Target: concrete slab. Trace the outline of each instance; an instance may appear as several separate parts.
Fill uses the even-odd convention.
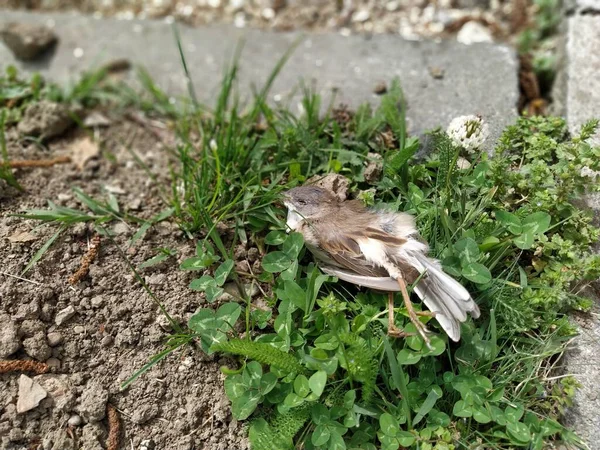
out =
[[[406,41],[397,36],[387,35],[346,37],[332,33],[308,35],[295,51],[276,81],[271,92],[271,99],[278,95],[284,100],[291,94],[299,92],[299,80],[316,81],[316,87],[324,96],[324,105],[328,104],[332,89],[337,88],[336,102],[344,102],[353,108],[366,101],[379,104],[373,90],[377,83],[399,77],[405,90],[409,107],[408,116],[411,132],[416,133],[439,126],[446,127],[454,116],[480,113],[491,125],[491,137],[495,140],[506,125],[514,121],[518,96],[517,61],[513,50],[504,45],[478,44],[467,46],[449,40],[440,43]],[[54,55],[41,62],[25,63],[16,61],[6,47],[0,44],[0,66],[12,64],[27,72],[39,71],[51,79],[62,82],[71,80],[81,71],[117,58],[126,58],[147,68],[160,86],[173,94],[186,93],[185,80],[171,26],[162,21],[122,21],[70,14],[37,14],[2,10],[0,17],[0,26],[13,20],[53,25],[60,39]],[[230,59],[239,40],[244,38],[245,44],[240,63],[240,91],[248,96],[251,84],[262,86],[278,60],[299,37],[300,33],[279,33],[222,26],[214,26],[195,29],[181,26],[180,30],[188,64],[199,99],[210,106],[215,102],[224,65]]]
[[[596,15],[580,14],[576,13],[567,19],[565,42],[562,59],[562,67],[554,93],[555,101],[559,106],[560,113],[566,115],[570,131],[576,134],[583,123],[593,118],[600,118],[600,80],[598,76],[600,72],[600,16]],[[598,438],[600,434],[600,288],[598,282],[585,294],[596,300],[592,314],[583,321],[579,321],[581,334],[565,357],[566,371],[574,375],[583,386],[577,392],[575,397],[576,405],[566,416],[566,421],[588,445],[590,449],[598,448]],[[587,205],[596,212],[597,225],[600,225],[600,196],[593,194],[587,198]],[[600,0],[577,0],[579,11],[585,11],[585,8],[600,8]],[[593,145],[600,145],[600,132],[592,139]]]
[[[594,15],[576,15],[568,19],[568,27],[566,45],[565,90],[565,106],[569,127],[572,132],[576,132],[582,124],[593,118],[600,118],[600,66],[600,16]],[[600,133],[595,136],[595,144],[600,145]]]

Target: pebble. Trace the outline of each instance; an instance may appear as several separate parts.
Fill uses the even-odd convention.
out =
[[[461,43],[466,45],[470,45],[476,43],[493,42],[493,38],[491,33],[489,29],[480,23],[476,21],[469,21],[464,24],[458,33],[456,37],[457,41]]]
[[[144,439],[146,440],[142,440],[139,447],[139,450],[155,450],[156,445],[154,441],[151,439]]]
[[[18,387],[17,413],[24,413],[38,406],[41,400],[42,400],[47,396],[47,392],[36,382],[32,379],[25,375],[21,374]]]
[[[59,332],[51,332],[47,334],[47,340],[50,347],[54,347],[62,343],[63,341],[63,337],[61,333]]]
[[[82,423],[82,419],[80,415],[74,414],[69,418],[67,422],[69,426],[80,426]]]
[[[96,296],[91,299],[91,303],[92,307],[97,308],[101,307],[104,303],[104,297],[99,295],[97,296]]]
[[[52,368],[60,369],[61,365],[61,361],[58,358],[52,357],[48,359],[47,358],[46,363],[47,365]]]
[[[107,335],[103,337],[101,341],[101,345],[104,347],[108,347],[112,345],[114,340],[113,341],[113,337],[109,335]]]
[[[56,325],[61,325],[70,319],[74,316],[76,312],[73,306],[69,304],[69,306],[60,311],[56,314],[55,321]]]
[[[58,39],[57,35],[49,28],[44,26],[22,23],[8,23],[0,32],[0,36],[8,48],[12,51],[16,58],[27,61],[36,59],[40,56],[56,43]]]
[[[362,9],[357,11],[352,15],[352,21],[355,22],[364,22],[370,19],[370,14],[369,10],[366,9]]]
[[[73,331],[78,334],[82,334],[85,333],[85,327],[78,325],[73,328]]]
[[[129,227],[126,223],[120,222],[119,222],[114,225],[113,230],[117,235],[121,235],[126,234],[130,231]]]

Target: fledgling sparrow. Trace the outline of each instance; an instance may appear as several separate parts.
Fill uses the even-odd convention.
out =
[[[439,262],[428,257],[428,245],[421,239],[415,226],[414,218],[410,214],[374,210],[366,207],[358,200],[340,201],[326,189],[310,185],[291,189],[283,194],[285,204],[288,209],[287,225],[290,230],[300,232],[303,236],[307,247],[315,257],[324,272],[351,283],[382,291],[389,292],[388,307],[388,334],[396,336],[407,336],[394,324],[393,292],[401,292],[410,319],[427,344],[430,343],[425,325],[418,319],[418,315],[433,315],[453,342],[460,340],[460,323],[465,321],[469,312],[474,319],[480,316],[480,310],[467,290],[457,281],[444,272]],[[413,308],[405,285],[417,282],[413,289],[430,311],[416,312]]]

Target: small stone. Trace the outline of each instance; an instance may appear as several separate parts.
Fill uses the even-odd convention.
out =
[[[38,406],[41,400],[42,400],[47,396],[47,392],[36,382],[32,379],[22,373],[19,379],[17,407],[17,413],[24,413]]]
[[[24,60],[34,60],[54,45],[58,39],[55,33],[48,27],[38,25],[22,23],[8,23],[0,32],[0,36],[6,45],[13,53],[17,59]]]
[[[73,328],[73,331],[78,334],[82,334],[85,333],[85,327],[78,325]]]
[[[113,230],[117,235],[121,235],[129,233],[129,227],[126,223],[122,222],[118,222],[113,226]]]
[[[139,447],[139,450],[155,450],[156,445],[154,441],[151,439],[144,439],[146,440],[142,440]]]
[[[46,364],[51,368],[53,368],[60,369],[61,365],[61,361],[58,359],[54,357],[52,357],[47,360],[46,359]]]
[[[139,198],[134,198],[129,204],[129,209],[136,211],[140,210],[142,205],[142,200]]]
[[[54,347],[62,343],[64,338],[60,332],[49,332],[47,336],[48,345],[51,347]]]
[[[69,426],[80,426],[82,423],[82,419],[80,415],[74,414],[69,418],[67,422]]]
[[[17,129],[22,135],[39,137],[44,140],[61,135],[74,123],[67,106],[45,100],[39,102],[31,103],[26,109],[23,117],[18,124]]]
[[[445,73],[444,69],[436,66],[433,66],[429,67],[429,72],[433,79],[443,79]]]
[[[465,23],[457,34],[456,40],[461,43],[466,45],[470,45],[476,43],[493,42],[492,34],[489,29],[477,21],[473,20]]]
[[[76,312],[73,306],[69,304],[69,306],[60,311],[56,314],[55,321],[56,325],[61,325],[70,319],[74,316]]]
[[[361,23],[366,21],[370,19],[370,13],[368,9],[363,9],[356,11],[352,16],[352,22]]]
[[[101,307],[104,303],[104,297],[100,295],[96,296],[91,299],[91,303],[92,307],[97,308]]]
[[[94,111],[85,118],[83,124],[87,127],[105,127],[110,126],[112,122],[106,116],[99,112]]]
[[[18,334],[18,329],[8,314],[0,314],[0,359],[6,358],[16,352],[21,347],[21,343]]]
[[[376,95],[382,95],[386,93],[387,91],[387,86],[385,82],[379,82],[375,87],[373,91]]]
[[[31,357],[39,361],[44,361],[48,359],[51,355],[51,351],[50,347],[47,342],[45,333],[41,331],[30,337],[23,340],[23,347],[25,352]]]
[[[108,400],[108,391],[96,382],[92,382],[85,387],[80,398],[80,403],[76,409],[76,410],[83,418],[89,422],[100,422],[105,416],[106,404]]]
[[[112,345],[114,340],[113,341],[113,337],[111,335],[107,335],[103,337],[101,341],[101,346],[106,347],[108,347]]]

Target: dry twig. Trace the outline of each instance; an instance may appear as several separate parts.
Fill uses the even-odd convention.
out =
[[[33,372],[37,374],[41,374],[46,373],[51,369],[47,364],[35,361],[15,360],[0,360],[0,374],[14,372]]]
[[[77,283],[88,274],[90,265],[94,260],[97,256],[99,252],[100,242],[100,236],[96,235],[92,240],[88,251],[83,258],[81,265],[77,272],[72,275],[69,279],[69,283],[73,285]]]
[[[8,162],[8,166],[11,168],[35,168],[50,167],[59,164],[67,163],[71,162],[71,158],[67,156],[61,156],[51,159],[32,160],[28,160],[12,161]]]

